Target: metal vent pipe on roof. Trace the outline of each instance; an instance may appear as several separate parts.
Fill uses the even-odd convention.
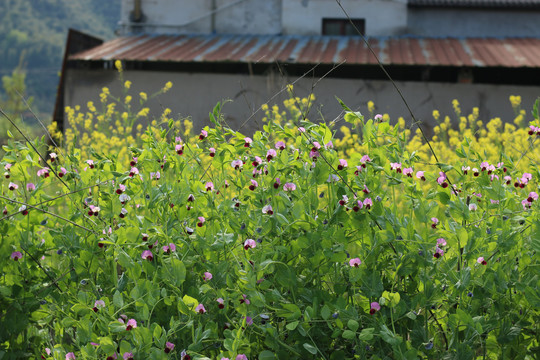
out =
[[[143,20],[142,7],[142,0],[134,0],[134,5],[133,10],[131,13],[131,19],[129,19],[133,22],[140,22]]]

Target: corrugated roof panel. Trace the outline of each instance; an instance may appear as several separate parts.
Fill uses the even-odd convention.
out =
[[[69,60],[94,61],[118,59],[132,61],[210,62],[255,62],[270,63],[275,62],[311,64],[322,63],[330,64],[344,61],[348,64],[377,64],[376,59],[360,37],[286,36],[216,35],[165,35],[157,36],[141,35],[114,39],[94,48],[71,56]],[[503,67],[540,67],[540,39],[532,38],[468,38],[462,39],[444,38],[396,37],[394,38],[369,38],[368,42],[383,64],[404,65],[454,66]]]

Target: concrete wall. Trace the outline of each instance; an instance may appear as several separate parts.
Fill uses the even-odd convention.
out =
[[[287,83],[294,82],[296,78],[287,79],[273,74],[266,76],[232,75],[226,74],[207,74],[125,71],[124,77],[134,82],[130,93],[134,97],[133,104],[137,104],[139,91],[146,91],[149,95],[162,88],[169,79],[174,85],[171,91],[151,101],[151,116],[158,117],[165,107],[170,107],[176,116],[184,117],[191,116],[195,123],[194,131],[198,132],[202,127],[209,124],[208,114],[219,100],[230,99],[234,101],[223,106],[223,110],[231,127],[237,129],[264,103],[281,105],[285,97],[285,91],[270,102],[270,98],[280,91]],[[410,82],[397,82],[400,88],[409,102],[417,119],[432,124],[432,111],[437,108],[443,115],[453,115],[451,101],[458,98],[463,113],[470,113],[473,107],[480,107],[480,119],[487,120],[499,116],[505,121],[513,121],[514,115],[508,99],[510,95],[522,95],[524,109],[529,113],[533,103],[540,93],[540,87],[457,84]],[[317,122],[322,120],[321,115],[328,122],[340,117],[341,108],[334,96],[339,97],[351,108],[367,113],[366,104],[369,100],[375,101],[378,113],[388,113],[394,121],[400,116],[410,120],[406,109],[394,89],[388,81],[351,80],[326,78],[318,83],[314,91],[317,99],[308,119]],[[68,70],[66,78],[65,104],[71,106],[79,105],[83,107],[90,99],[99,104],[99,94],[103,86],[109,86],[113,95],[121,94],[117,73],[112,71]],[[304,96],[308,94],[316,80],[304,78],[296,83],[295,90],[298,96]],[[263,127],[261,121],[263,115],[260,111],[241,129],[246,134]]]
[[[137,23],[131,21],[131,14],[134,8],[135,0],[122,0],[121,10],[120,29],[121,34],[125,35],[135,33],[160,33],[164,34],[177,33],[211,33],[211,16],[204,16],[211,11],[211,0],[182,1],[178,0],[141,0],[142,12],[144,17],[142,21]]]
[[[216,0],[217,9],[225,8],[216,14],[216,32],[228,34],[232,33],[237,34],[281,34],[281,0],[245,0],[233,6],[223,8],[228,4],[230,4],[232,0]]]
[[[485,37],[510,37],[531,36],[536,37],[540,35],[540,12],[537,10],[524,10],[520,11],[512,10],[478,9],[453,9],[449,8],[439,9],[427,8],[421,9],[414,8],[409,9],[408,20],[408,32],[420,36]]]
[[[366,36],[389,36],[403,33],[407,25],[407,6],[405,0],[341,0],[341,4],[351,18],[360,18],[365,19],[366,31]],[[322,23],[322,18],[347,18],[342,10],[338,5],[335,0],[283,0],[282,11],[282,25],[284,34],[315,35],[321,35]]]

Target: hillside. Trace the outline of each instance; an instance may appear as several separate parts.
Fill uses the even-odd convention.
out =
[[[68,27],[73,28],[107,40],[114,36],[114,30],[120,14],[120,0],[2,0],[0,4],[0,76],[10,75],[20,62],[22,56],[24,68],[27,74],[27,95],[35,97],[34,103],[39,112],[49,117],[52,112],[58,79]]]

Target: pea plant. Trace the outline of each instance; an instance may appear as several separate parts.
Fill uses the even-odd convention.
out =
[[[158,135],[148,130],[141,143],[128,149],[129,161],[116,153],[58,149],[46,156],[33,150],[43,148],[45,140],[4,145],[0,232],[0,359],[368,359],[532,359],[539,350],[540,297],[539,286],[540,214],[537,195],[540,172],[533,163],[527,173],[516,170],[519,160],[501,154],[501,162],[489,163],[463,140],[460,162],[427,164],[406,149],[407,139],[401,130],[376,116],[371,120],[347,108],[344,119],[358,128],[358,144],[368,150],[342,159],[334,149],[334,133],[326,124],[314,124],[300,117],[296,126],[269,120],[262,130],[249,137],[223,126],[219,103],[210,115],[215,126],[203,128],[198,136],[186,141],[171,122]],[[534,145],[540,133],[536,103],[529,142]]]

